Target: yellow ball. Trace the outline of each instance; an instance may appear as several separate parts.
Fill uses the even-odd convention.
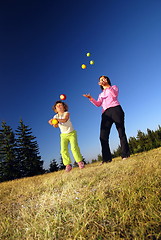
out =
[[[87,66],[84,64],[81,65],[82,69],[86,69]]]
[[[58,124],[58,120],[56,119],[52,119],[52,124],[54,125]]]
[[[91,57],[89,56],[92,54],[88,53],[86,55],[87,57]]]
[[[93,65],[94,63],[93,59],[92,61],[91,59],[90,64]]]

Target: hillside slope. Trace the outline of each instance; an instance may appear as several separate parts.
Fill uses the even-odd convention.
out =
[[[71,172],[67,173],[63,171],[1,183],[0,188],[0,239],[5,240],[103,240],[108,239],[112,240],[123,239],[128,240],[157,239],[161,239],[160,226],[161,228],[160,213],[160,193],[161,183],[160,179],[161,173],[161,148],[135,155],[124,161],[120,158],[116,158],[110,163],[99,166],[99,163],[91,164],[87,165],[85,169],[74,168]]]

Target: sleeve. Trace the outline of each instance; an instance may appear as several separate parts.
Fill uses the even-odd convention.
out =
[[[102,99],[100,95],[99,96],[97,100],[96,100],[93,98],[90,100],[91,102],[92,103],[96,106],[98,107],[102,105]]]
[[[109,90],[109,91],[113,97],[117,97],[118,95],[118,91],[119,91],[117,86],[115,85],[114,85],[110,87]]]

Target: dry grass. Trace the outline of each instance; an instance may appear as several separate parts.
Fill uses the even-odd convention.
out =
[[[114,161],[106,165],[98,166],[98,163],[87,165],[85,169],[81,170],[77,168],[68,173],[61,171],[34,177],[5,182],[0,184],[0,239],[5,240],[107,240],[132,240],[161,239],[160,225],[160,194],[159,192],[161,184],[160,180],[161,172],[161,148],[133,156],[124,161],[119,158],[114,159]]]

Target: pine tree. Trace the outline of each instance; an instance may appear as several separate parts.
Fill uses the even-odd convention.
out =
[[[121,155],[121,146],[119,145],[116,150],[113,151],[112,157],[117,157]]]
[[[103,160],[101,155],[99,154],[98,153],[97,160],[98,162],[102,162],[102,160]]]
[[[0,181],[6,181],[15,179],[19,177],[20,175],[19,163],[17,157],[16,141],[15,138],[13,131],[12,131],[11,127],[6,125],[6,122],[3,121],[2,124],[2,130],[0,130]]]
[[[156,146],[156,147],[160,147],[161,145],[161,126],[159,125],[157,130],[155,132]]]
[[[97,162],[97,159],[93,159],[92,158],[91,163],[93,163]]]
[[[139,130],[138,129],[137,138],[138,144],[137,148],[137,152],[141,152],[146,151],[148,147],[147,146],[148,141],[147,136],[146,134]]]
[[[130,153],[133,154],[137,153],[138,142],[136,138],[134,137],[130,137],[129,140],[129,145]]]
[[[61,156],[60,159],[59,170],[61,170],[65,169],[65,165],[63,164],[63,160]]]
[[[155,148],[157,144],[156,145],[156,140],[154,131],[151,130],[147,128],[147,150],[154,149]]]
[[[22,120],[20,120],[20,124],[17,129],[16,131],[16,135],[18,136],[17,140],[18,152],[18,156],[20,163],[21,177],[33,176],[36,175],[44,173],[43,165],[43,161],[41,161],[41,156],[39,156],[39,150],[37,142],[35,139],[37,138],[33,136],[32,137],[32,133],[31,128],[30,128],[24,124]]]
[[[53,159],[50,163],[49,168],[49,172],[54,172],[59,170],[58,164],[57,163],[55,159]]]
[[[87,163],[84,157],[82,155],[82,160],[86,166]]]

